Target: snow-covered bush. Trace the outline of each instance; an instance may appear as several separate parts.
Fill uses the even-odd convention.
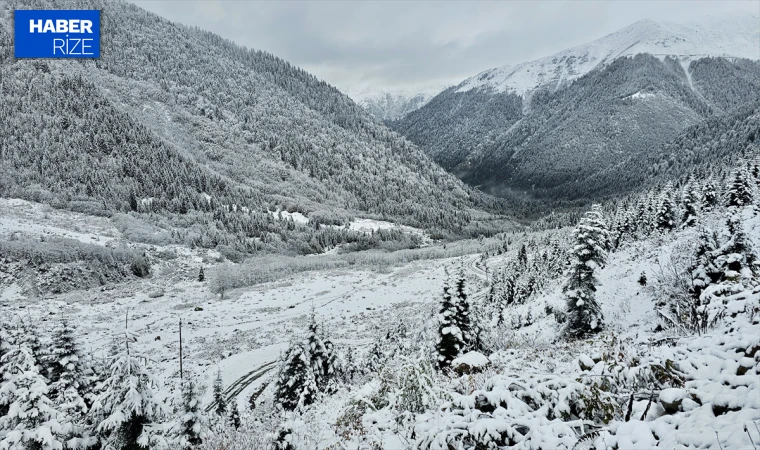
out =
[[[607,395],[602,393],[595,396],[589,387],[568,377],[548,375],[525,377],[514,375],[498,375],[491,378],[484,387],[466,395],[452,393],[452,400],[424,414],[415,429],[417,448],[440,450],[478,448],[486,449],[510,446],[517,448],[570,448],[576,443],[578,434],[585,429],[592,429],[603,422],[589,419],[585,416],[597,417],[596,413],[587,413],[591,401],[606,406],[610,401]]]

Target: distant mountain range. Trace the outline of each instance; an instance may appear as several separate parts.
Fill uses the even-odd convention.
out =
[[[760,96],[760,16],[748,14],[732,14],[684,24],[664,23],[644,20],[595,41],[531,62],[486,71],[444,91],[419,109],[389,124],[420,146],[442,166],[470,184],[497,195],[562,201],[592,199],[626,192],[647,180],[642,174],[652,170],[640,165],[688,128],[742,106],[756,104]]]
[[[396,120],[423,106],[435,96],[451,85],[433,84],[435,85],[390,89],[385,90],[381,89],[367,88],[351,91],[347,91],[347,95],[366,110],[370,114],[380,120]]]

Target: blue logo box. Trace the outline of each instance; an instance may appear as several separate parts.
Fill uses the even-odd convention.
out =
[[[14,57],[19,58],[100,58],[100,10],[14,10]]]

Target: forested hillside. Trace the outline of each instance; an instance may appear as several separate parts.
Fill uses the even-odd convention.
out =
[[[383,126],[336,89],[270,54],[245,49],[207,32],[174,24],[125,2],[94,2],[70,2],[72,8],[102,9],[103,57],[95,61],[40,61],[12,59],[11,10],[29,8],[63,8],[66,4],[16,1],[5,3],[0,24],[0,110],[3,144],[0,149],[0,194],[47,202],[57,207],[103,214],[132,211],[156,225],[179,228],[177,239],[205,246],[230,245],[245,251],[282,248],[311,252],[307,243],[315,239],[328,245],[357,239],[346,231],[319,228],[319,224],[343,224],[356,215],[399,221],[444,235],[489,233],[472,219],[487,217],[483,210],[501,210],[500,203],[466,186],[435,165],[419,149]],[[278,220],[268,211],[300,211],[313,221],[307,225]]]

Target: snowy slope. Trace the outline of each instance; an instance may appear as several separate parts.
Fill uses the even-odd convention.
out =
[[[393,120],[398,119],[428,103],[434,97],[449,86],[442,84],[434,84],[430,85],[414,86],[404,88],[386,89],[380,89],[369,87],[346,92],[346,94],[373,116],[381,120]]]
[[[551,56],[511,66],[505,66],[488,70],[466,80],[458,88],[458,92],[465,92],[477,88],[492,88],[499,92],[508,91],[523,95],[540,86],[550,84],[562,85],[618,58],[644,53],[662,57],[673,56],[684,62],[707,56],[722,56],[760,60],[760,15],[738,14],[710,17],[685,23],[661,22],[645,19],[592,42],[568,49]]]

